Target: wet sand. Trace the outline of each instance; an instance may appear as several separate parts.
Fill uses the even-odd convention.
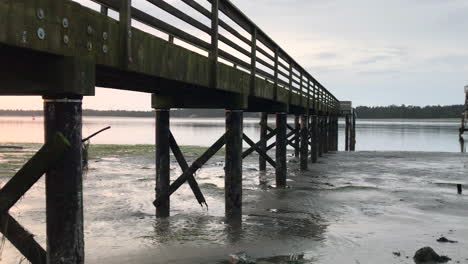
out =
[[[225,263],[230,254],[243,251],[263,263],[413,263],[412,257],[415,251],[424,246],[432,246],[438,253],[451,257],[453,262],[468,263],[468,199],[466,195],[457,195],[456,183],[461,183],[467,188],[468,159],[466,155],[455,153],[403,152],[366,152],[326,154],[318,164],[309,164],[310,171],[304,173],[298,172],[295,158],[289,157],[290,168],[287,190],[274,189],[274,171],[270,168],[265,175],[256,171],[258,156],[251,156],[244,161],[244,216],[241,230],[233,230],[224,223],[224,202],[223,155],[216,156],[196,176],[209,205],[209,210],[200,208],[188,187],[184,185],[171,199],[172,217],[166,220],[155,220],[152,202],[154,198],[154,159],[150,147],[121,147],[103,148],[91,153],[90,168],[84,183],[86,263]],[[33,233],[41,244],[45,247],[44,183],[42,179],[12,210],[12,214]],[[8,162],[9,166],[0,167],[0,181],[3,185],[8,177],[31,151],[25,150],[13,152],[0,152],[0,160]],[[18,263],[21,258],[6,241],[1,263]],[[192,160],[202,149],[187,147],[188,160]],[[440,243],[436,241],[442,235],[459,243]],[[180,174],[180,169],[172,163],[173,178]],[[396,256],[392,252],[399,252],[402,256]]]

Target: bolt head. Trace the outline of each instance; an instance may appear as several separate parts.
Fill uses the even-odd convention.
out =
[[[69,24],[69,22],[67,18],[63,18],[62,23],[63,28],[68,28]]]
[[[43,28],[39,28],[37,31],[37,35],[40,40],[44,40],[46,36],[45,30]]]
[[[102,38],[104,39],[102,40],[107,40],[108,38],[108,33],[107,32],[103,32]]]
[[[64,44],[66,44],[66,46],[69,42],[69,37],[66,35],[64,35],[63,40]]]
[[[27,31],[23,31],[22,38],[22,43],[25,43],[23,44],[27,43]]]
[[[108,48],[107,45],[103,45],[102,49],[103,53],[107,53],[108,52]]]
[[[93,47],[92,43],[88,41],[87,43],[87,47],[88,51],[92,51]]]
[[[93,33],[93,28],[90,26],[88,26],[87,29],[87,33],[90,35],[94,34]]]
[[[39,19],[41,20],[45,18],[45,13],[43,9],[42,8],[38,8],[36,14],[38,18]]]

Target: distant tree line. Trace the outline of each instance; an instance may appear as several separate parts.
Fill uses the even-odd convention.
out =
[[[407,105],[396,106],[398,105],[391,105],[389,106],[378,106],[374,107],[360,106],[355,109],[359,118],[417,118],[421,119],[430,118],[458,118],[460,117],[464,107],[463,105],[436,106],[427,106],[423,107]],[[154,117],[154,111],[137,111],[115,110],[94,110],[86,109],[82,111],[84,116],[99,116],[122,117]],[[175,109],[171,111],[171,117],[187,118],[188,117],[202,117],[206,118],[223,117],[225,116],[224,110],[220,109]],[[42,110],[0,110],[0,116],[42,116]],[[245,113],[244,117],[259,117],[258,113]]]
[[[462,113],[464,109],[464,105],[432,106],[418,107],[420,106],[402,105],[399,106],[395,105],[388,106],[378,106],[374,107],[360,106],[355,109],[359,119],[360,118],[413,118],[418,119],[435,118],[460,118]]]
[[[116,110],[101,110],[83,109],[83,116],[98,116],[121,117],[154,117],[154,111],[138,111]],[[172,109],[171,112],[171,117],[177,117],[181,118],[186,117],[206,117],[204,118],[225,117],[225,111],[222,109]],[[42,110],[0,110],[0,116],[42,116],[43,114]],[[243,117],[259,117],[258,113],[245,113]]]

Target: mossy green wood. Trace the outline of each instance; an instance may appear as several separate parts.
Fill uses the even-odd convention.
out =
[[[207,57],[181,47],[140,30],[132,28],[131,38],[126,45],[122,45],[123,34],[127,35],[117,21],[72,1],[66,0],[61,1],[45,0],[32,1],[28,0],[0,0],[0,43],[16,48],[22,48],[53,55],[73,57],[79,62],[87,62],[86,67],[79,67],[79,74],[83,73],[85,69],[94,69],[93,64],[99,67],[132,73],[183,83],[197,87],[211,88],[212,73],[211,69],[212,61]],[[214,89],[248,95],[289,105],[289,90],[279,86],[276,99],[274,92],[274,84],[256,77],[254,93],[248,93],[251,86],[251,78],[250,74],[222,63],[218,63],[217,71],[218,83]],[[88,88],[95,84],[96,77],[91,70],[81,78],[81,82],[77,82],[63,92],[87,95],[94,95],[94,89]],[[0,94],[27,94],[38,95],[57,94],[61,88],[56,84],[50,91],[42,89],[28,91],[26,86],[20,87],[26,91],[6,91],[4,87],[0,87]],[[149,85],[138,90],[153,93],[161,89],[168,90],[172,87],[156,87]],[[306,107],[307,100],[293,99],[292,104],[299,107]],[[37,17],[38,9],[45,13],[43,18]],[[122,65],[122,61],[127,61],[127,56],[131,57],[127,65]],[[176,88],[173,95],[180,95]],[[38,36],[42,29],[44,37]],[[125,89],[131,90],[136,88],[129,87]],[[77,72],[70,71],[72,75]],[[119,79],[119,74],[114,77]]]

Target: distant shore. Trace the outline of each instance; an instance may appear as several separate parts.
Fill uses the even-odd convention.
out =
[[[422,107],[401,105],[401,106],[392,105],[390,106],[378,106],[374,107],[360,106],[356,107],[356,112],[359,119],[459,119],[464,109],[464,105],[432,106],[426,106]],[[220,118],[225,116],[224,109],[175,109],[171,111],[171,117],[188,118]],[[83,109],[83,116],[129,117],[154,117],[154,111],[139,111],[117,110],[103,110]],[[0,110],[0,116],[42,116],[42,110]],[[258,117],[259,113],[246,112],[243,117]]]

